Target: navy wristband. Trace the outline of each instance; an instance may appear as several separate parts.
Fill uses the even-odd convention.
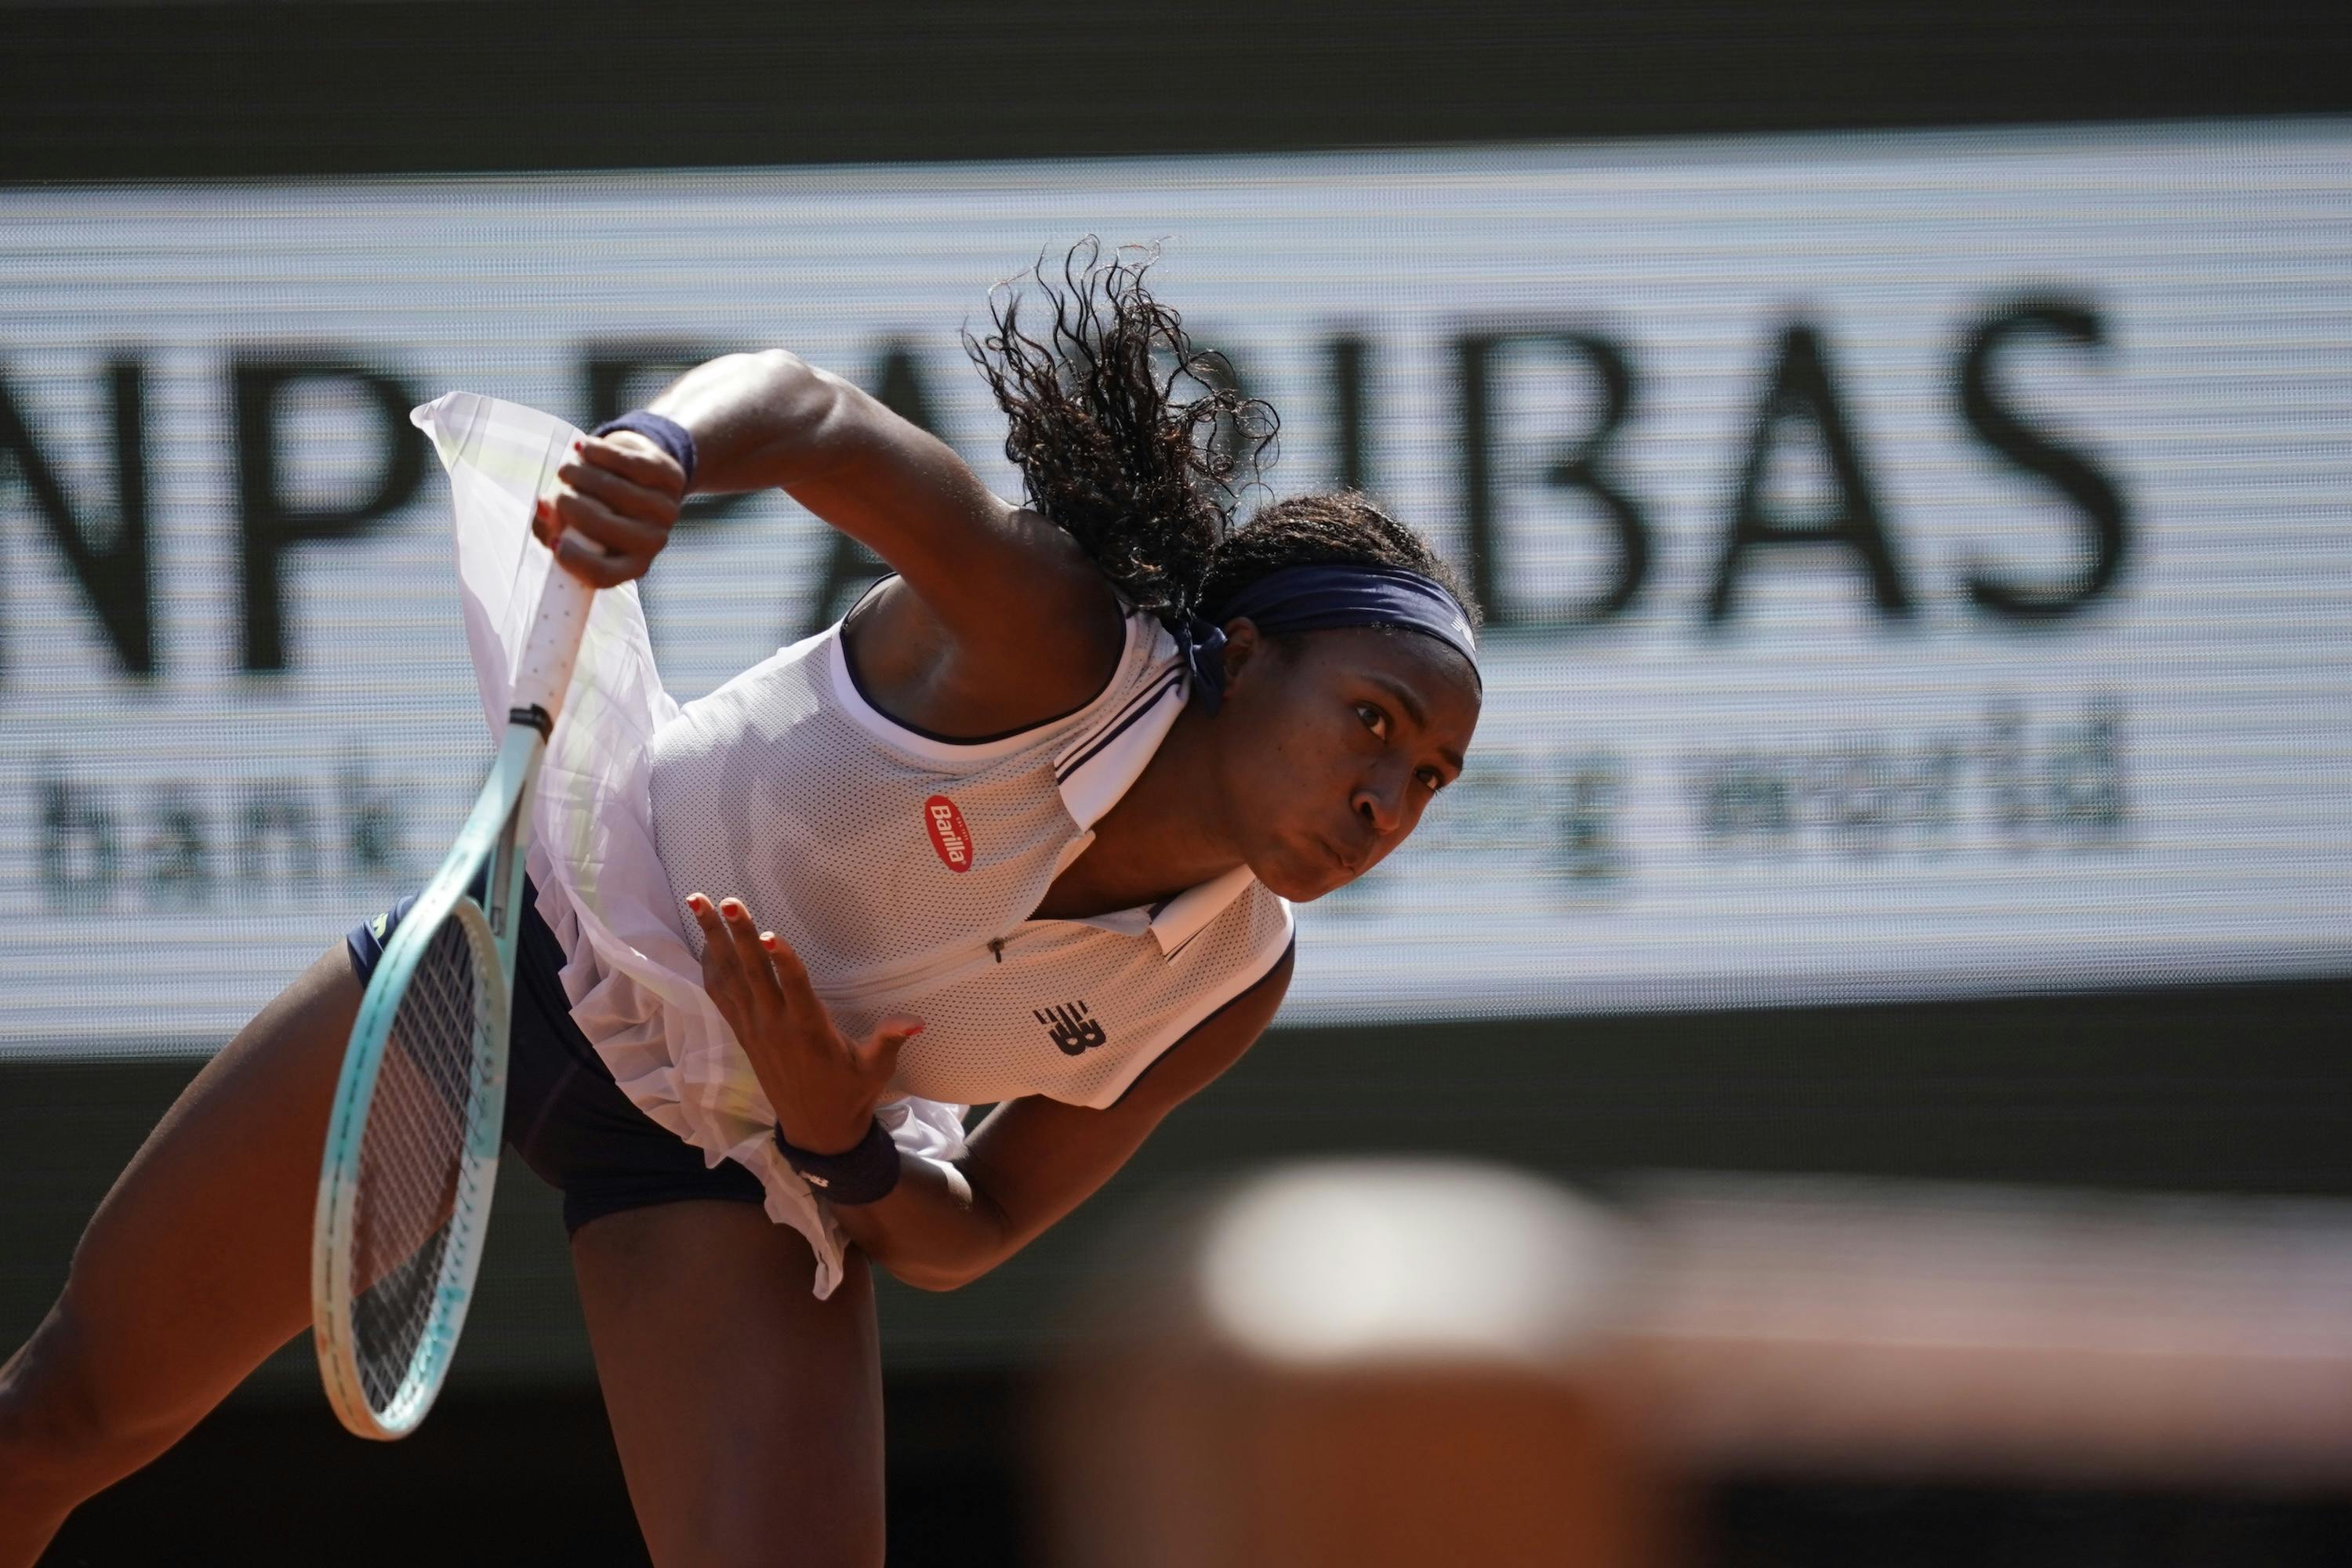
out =
[[[697,455],[694,437],[683,426],[665,416],[638,409],[601,424],[592,434],[599,437],[623,430],[637,433],[656,444],[679,465],[690,489],[696,469]]]
[[[877,1203],[894,1190],[901,1174],[898,1149],[877,1119],[870,1121],[866,1133],[856,1146],[841,1153],[827,1155],[803,1150],[786,1141],[780,1127],[772,1134],[776,1146],[793,1169],[808,1184],[814,1194],[839,1206]]]

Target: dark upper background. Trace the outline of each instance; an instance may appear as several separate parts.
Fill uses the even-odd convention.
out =
[[[0,4],[0,142],[7,181],[790,163],[1241,151],[1744,132],[2324,112],[2352,104],[2352,5],[2269,1],[2144,0],[2125,4],[2009,0],[1802,4],[1789,0],[1622,0],[1618,4],[1402,4],[1393,0],[1206,0],[1156,6],[1058,0],[891,0],[845,5],[625,0],[331,0],[255,4]]]

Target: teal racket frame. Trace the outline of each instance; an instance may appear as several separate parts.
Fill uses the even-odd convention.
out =
[[[330,1114],[313,1236],[313,1334],[323,1382],[338,1420],[356,1435],[383,1441],[404,1436],[421,1422],[440,1390],[473,1296],[495,1184],[503,1119],[513,972],[520,921],[529,794],[545,742],[534,728],[510,723],[489,780],[451,851],[389,938],[361,1003]],[[380,1408],[366,1392],[352,1315],[364,1283],[354,1279],[352,1262],[362,1153],[367,1123],[395,1018],[419,962],[443,926],[457,922],[474,950],[478,1041],[456,1199],[427,1322],[404,1379]],[[486,907],[468,891],[487,861]]]
[[[487,782],[449,852],[386,943],[361,1002],[330,1111],[316,1205],[312,1253],[314,1342],[328,1397],[342,1425],[360,1436],[386,1440],[404,1436],[423,1421],[446,1375],[478,1278],[501,1140],[512,993],[534,786],[586,631],[594,589],[550,562],[511,687],[508,721]],[[404,1374],[380,1406],[366,1392],[352,1313],[368,1281],[355,1280],[352,1265],[362,1148],[391,1036],[404,997],[431,942],[453,921],[464,932],[476,963],[477,1047],[449,1235],[432,1290],[430,1316]],[[509,524],[520,531],[579,432],[549,416],[468,393],[450,393],[412,414],[457,481],[461,519],[468,505],[515,509]],[[485,865],[488,869],[479,903],[469,890]]]

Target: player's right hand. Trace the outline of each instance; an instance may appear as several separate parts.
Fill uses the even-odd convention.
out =
[[[534,509],[533,533],[574,576],[605,589],[644,575],[667,541],[684,499],[686,478],[677,463],[651,440],[625,429],[605,437],[583,436],[577,439]]]

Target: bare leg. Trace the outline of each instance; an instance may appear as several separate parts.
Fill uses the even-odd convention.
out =
[[[882,1416],[878,1347],[870,1280],[862,1257],[853,1256],[840,1289],[822,1303],[809,1294],[814,1266],[804,1240],[747,1203],[695,1200],[627,1211],[594,1219],[574,1236],[572,1256],[603,1388],[633,1502],[656,1564],[670,1568],[791,1563],[795,1568],[877,1568],[883,1560]]]
[[[29,1342],[0,1368],[0,1568],[28,1566],[76,1504],[163,1453],[310,1319],[309,1241],[328,1109],[362,990],[340,942],[258,1014],[189,1085],[114,1184],[79,1243],[65,1290]]]

